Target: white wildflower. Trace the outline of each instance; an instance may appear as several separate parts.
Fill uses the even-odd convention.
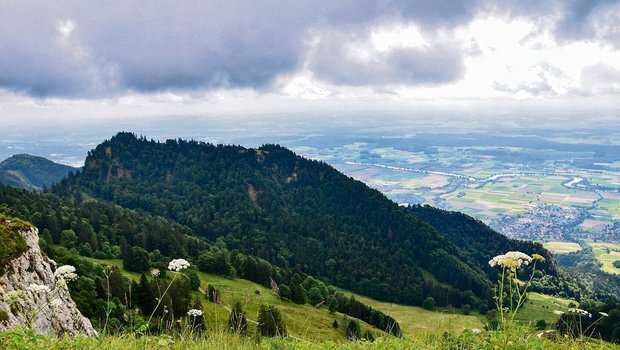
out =
[[[59,308],[63,303],[62,300],[58,299],[55,299],[50,302],[50,306],[55,309]]]
[[[563,315],[564,313],[563,311],[559,310],[555,310],[552,312],[556,315]]]
[[[160,270],[155,268],[150,271],[152,277],[156,277],[160,276],[161,271]]]
[[[190,309],[187,313],[188,316],[192,317],[196,317],[201,316],[203,315],[203,311],[198,309]]]
[[[56,269],[55,273],[54,274],[56,278],[60,281],[60,280],[69,281],[69,282],[75,280],[79,276],[77,276],[75,267],[70,265],[63,265]]]
[[[604,312],[599,312],[600,315],[604,317],[608,317],[610,315]]]
[[[168,268],[170,271],[174,271],[179,272],[179,271],[187,269],[190,265],[190,264],[187,260],[183,259],[174,259],[169,263]]]
[[[510,269],[511,271],[515,271],[523,265],[527,266],[532,261],[532,257],[524,253],[516,251],[511,251],[501,255],[496,256],[488,262],[491,267],[500,266],[504,268]]]
[[[588,311],[576,308],[569,308],[568,311],[570,313],[577,314],[575,315],[583,316],[591,318],[593,316]]]
[[[471,332],[475,334],[477,334],[481,333],[481,330],[478,328],[475,328],[471,329]]]
[[[35,293],[39,293],[41,292],[48,293],[50,292],[50,288],[48,287],[49,286],[32,283],[27,287],[27,291],[28,290]]]

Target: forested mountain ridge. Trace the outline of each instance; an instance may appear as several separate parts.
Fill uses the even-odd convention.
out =
[[[441,304],[461,305],[473,302],[472,298],[490,298],[491,282],[488,269],[468,253],[459,248],[445,235],[422,220],[409,209],[400,207],[375,190],[340,173],[325,163],[305,159],[280,146],[268,145],[255,149],[233,146],[211,145],[194,141],[170,140],[162,143],[139,138],[129,133],[120,133],[89,152],[83,172],[68,177],[52,189],[56,194],[81,200],[82,194],[110,201],[127,208],[141,210],[173,220],[192,229],[195,233],[211,240],[222,239],[228,248],[260,257],[280,267],[314,275],[336,285],[380,299],[418,305],[428,296],[432,296]],[[522,244],[507,240],[503,251],[520,248]],[[481,256],[492,257],[493,252],[480,251]],[[427,271],[435,277],[429,279]]]
[[[59,164],[42,157],[25,154],[19,154],[9,157],[0,163],[0,183],[19,188],[34,190],[40,190],[62,179],[68,174],[76,169],[67,165]]]

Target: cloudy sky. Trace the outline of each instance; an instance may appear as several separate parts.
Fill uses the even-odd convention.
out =
[[[3,0],[0,4],[0,119],[6,123],[29,120],[142,117],[158,115],[181,115],[314,112],[325,113],[366,110],[385,111],[464,111],[490,114],[522,109],[542,113],[586,113],[589,117],[620,112],[620,0],[404,0],[188,1],[49,1]]]

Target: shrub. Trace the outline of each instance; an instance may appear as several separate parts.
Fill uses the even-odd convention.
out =
[[[433,310],[435,307],[436,303],[433,297],[427,297],[423,302],[423,308],[430,310]]]
[[[348,324],[347,327],[346,331],[346,335],[349,340],[355,340],[360,339],[361,331],[361,329],[359,321],[355,319],[351,319]]]
[[[471,305],[467,304],[465,304],[462,309],[463,310],[463,314],[465,315],[469,315],[471,311]]]
[[[213,285],[209,284],[207,288],[207,299],[211,302],[215,303],[219,303],[220,299],[220,296],[219,292]]]
[[[283,320],[280,310],[274,306],[270,305],[266,306],[262,303],[259,308],[257,332],[259,336],[272,337],[277,336],[286,337],[287,333],[286,327]]]
[[[4,274],[5,269],[12,260],[18,257],[28,249],[24,238],[19,233],[19,231],[28,227],[26,223],[20,220],[0,215],[0,242],[3,242],[0,245],[0,276]]]
[[[544,319],[540,319],[536,321],[535,326],[537,330],[542,330],[546,329],[547,325],[546,321]]]
[[[228,322],[229,329],[233,332],[243,335],[247,335],[247,329],[248,325],[246,316],[241,303],[242,302],[236,301],[233,306]]]

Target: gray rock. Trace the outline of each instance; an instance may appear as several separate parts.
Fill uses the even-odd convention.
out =
[[[47,257],[42,255],[38,243],[38,229],[32,227],[30,230],[20,232],[27,242],[28,250],[22,255],[12,261],[5,274],[0,277],[0,311],[4,311],[8,316],[8,320],[0,321],[0,332],[12,328],[22,326],[28,327],[28,322],[37,333],[48,335],[59,334],[97,336],[97,332],[93,327],[88,319],[81,314],[71,297],[66,286],[58,285],[54,273],[57,267],[55,262]],[[49,291],[34,292],[27,289],[32,284],[48,286]],[[15,303],[7,300],[12,291],[17,291],[22,294]]]

